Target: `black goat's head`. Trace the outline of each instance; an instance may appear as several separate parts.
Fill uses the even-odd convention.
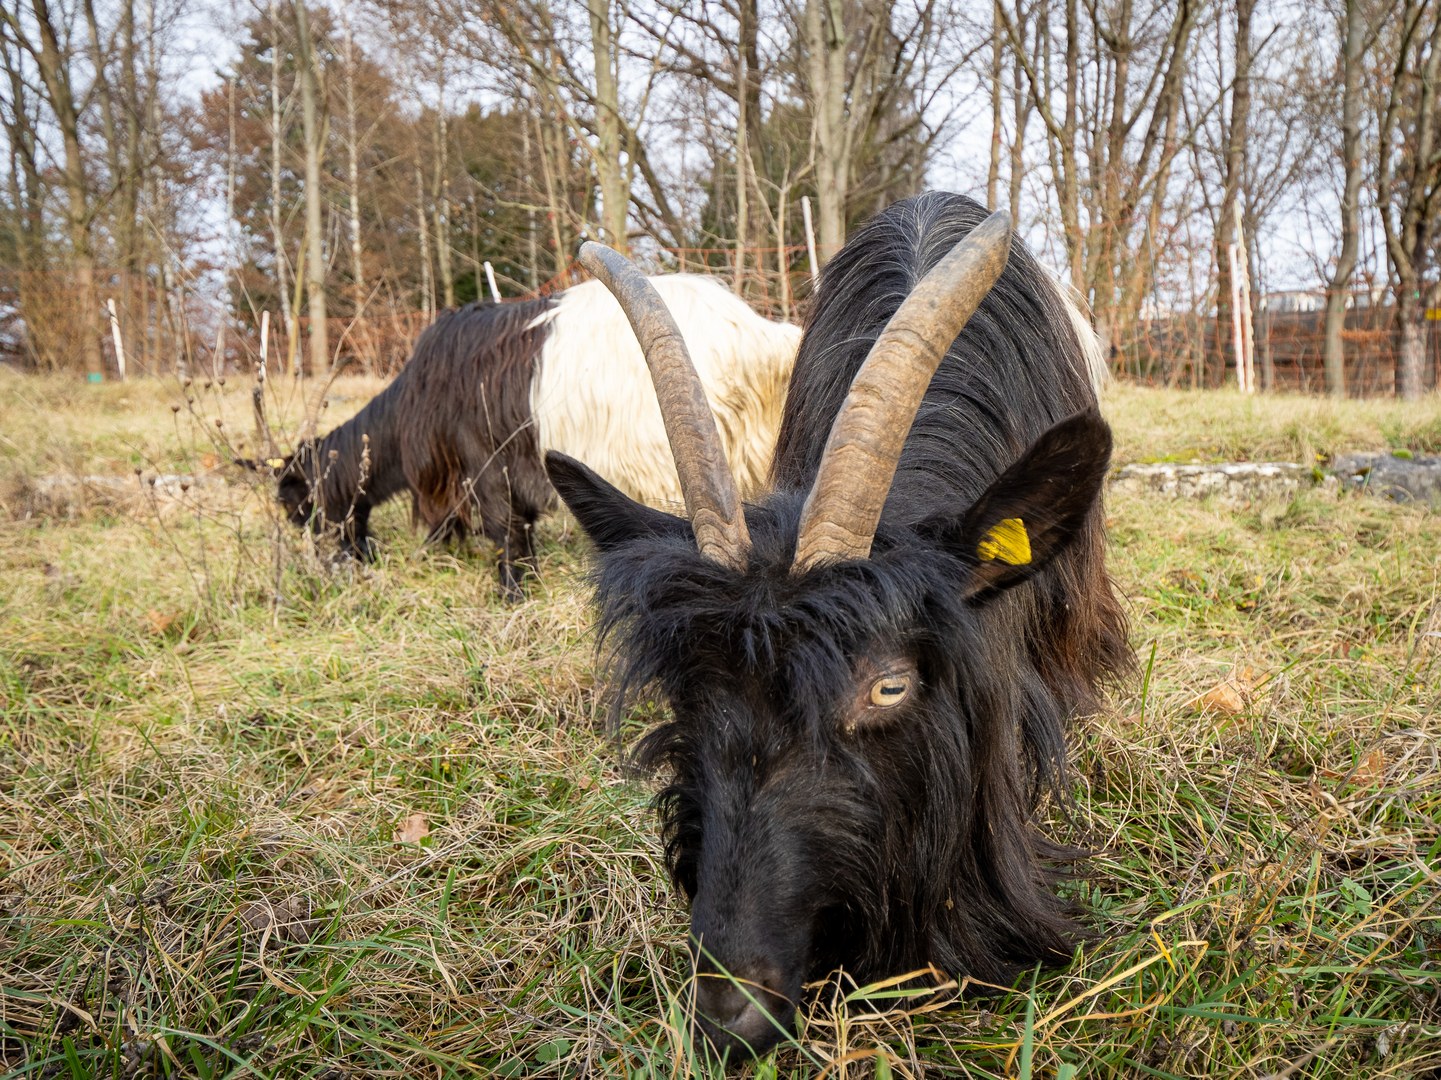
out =
[[[860,982],[933,966],[986,981],[1007,980],[1027,965],[1068,956],[1074,928],[1048,880],[1029,818],[1039,789],[1064,757],[1057,710],[1023,638],[1025,584],[1071,543],[1094,510],[1110,454],[1110,431],[1095,411],[1081,412],[1045,432],[968,507],[937,506],[902,521],[880,518],[895,461],[882,442],[910,419],[880,418],[880,434],[847,428],[848,404],[832,430],[830,447],[862,447],[842,477],[824,465],[811,492],[777,492],[742,515],[705,418],[686,420],[699,448],[672,437],[691,520],[643,507],[570,457],[548,454],[550,480],[598,548],[597,590],[602,632],[614,645],[623,689],[655,685],[671,707],[672,718],[642,740],[639,757],[669,778],[659,797],[668,864],[691,902],[697,1021],[718,1048],[766,1049],[788,1033],[804,982],[842,967]],[[951,341],[998,271],[995,227],[962,252],[963,281],[938,325],[906,325],[898,312],[896,338]],[[670,422],[673,387],[674,340],[643,300],[631,312]],[[919,398],[939,357],[925,370],[879,372],[894,399]],[[592,267],[625,298],[626,268],[603,263]],[[854,388],[878,375],[868,360]]]
[[[309,526],[318,532],[320,525],[320,516],[316,512],[315,490],[316,485],[312,477],[314,457],[314,446],[306,443],[293,454],[286,456],[277,472],[276,497],[291,523],[299,527]]]
[[[364,559],[374,555],[364,521],[366,504],[344,486],[347,473],[335,450],[324,451],[313,439],[301,443],[293,453],[259,462],[237,458],[237,464],[258,472],[267,472],[276,479],[275,496],[288,521],[297,528],[306,529],[319,536],[328,531],[334,535],[342,555]]]
[[[311,474],[315,453],[314,443],[306,442],[293,453],[260,461],[249,459],[236,459],[235,464],[250,471],[272,475],[276,481],[276,498],[290,522],[298,527],[319,528],[319,519],[315,512],[314,485]]]

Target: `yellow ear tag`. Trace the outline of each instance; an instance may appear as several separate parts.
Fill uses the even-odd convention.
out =
[[[265,464],[272,469],[279,469],[285,465],[285,459],[281,458],[269,458],[271,459],[266,459]]]
[[[1028,534],[1020,518],[1007,518],[996,524],[978,544],[977,553],[982,561],[999,560],[1010,565],[1028,565],[1032,560],[1032,553]]]

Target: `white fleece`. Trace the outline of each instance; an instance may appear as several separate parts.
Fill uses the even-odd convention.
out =
[[[590,281],[568,289],[541,319],[551,321],[532,385],[532,405],[542,451],[557,450],[578,459],[631,496],[648,504],[674,510],[683,504],[678,479],[650,375],[634,333],[614,298],[601,282]],[[678,323],[717,420],[720,436],[744,499],[762,490],[768,472],[785,397],[801,335],[799,327],[764,319],[717,280],[699,275],[675,274],[650,278]]]

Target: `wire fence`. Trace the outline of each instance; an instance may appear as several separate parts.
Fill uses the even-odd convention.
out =
[[[1146,385],[1193,387],[1207,385],[1206,372],[1216,364],[1230,335],[1229,327],[1218,331],[1215,317],[1181,314],[1138,321],[1112,355],[1112,367],[1118,378]],[[1308,393],[1325,393],[1325,312],[1263,312],[1255,325],[1255,363],[1262,389]],[[1349,309],[1341,336],[1344,350],[1347,393],[1359,397],[1390,396],[1396,394],[1399,353],[1394,307],[1376,306]],[[1423,378],[1427,391],[1441,386],[1441,322],[1425,322]]]
[[[66,272],[0,272],[0,360],[28,370],[82,370],[85,335],[98,330],[103,336],[107,375],[117,372],[118,362],[104,305],[113,298],[129,374],[217,374],[254,371],[262,356],[258,319],[222,317],[219,303],[197,290],[162,286],[146,275],[110,271],[98,275],[96,308],[87,320],[74,277]],[[1228,333],[1218,334],[1214,316],[1174,313],[1138,319],[1120,330],[1109,358],[1114,374],[1122,380],[1157,386],[1204,386],[1213,381]],[[701,248],[662,249],[659,260],[665,270],[714,275],[767,317],[801,322],[813,285],[804,245],[778,248]],[[1263,308],[1254,325],[1256,366],[1262,389],[1316,393],[1324,391],[1324,311],[1268,311]],[[434,313],[414,310],[384,310],[326,320],[332,360],[356,372],[388,378],[403,366]],[[1355,396],[1389,396],[1397,391],[1398,339],[1394,307],[1359,303],[1348,309],[1343,337],[1348,394]],[[271,312],[271,339],[264,350],[273,373],[306,375],[311,321],[301,316],[286,327],[278,312]],[[1423,382],[1428,391],[1441,387],[1441,312],[1432,311],[1423,326]],[[573,262],[512,301],[551,296],[589,277]]]

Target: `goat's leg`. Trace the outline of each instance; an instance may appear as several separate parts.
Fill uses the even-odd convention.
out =
[[[341,525],[339,540],[342,553],[363,561],[372,561],[376,554],[373,542],[368,529],[368,521],[372,507],[369,502],[358,502],[351,509],[346,519]]]
[[[509,603],[517,603],[523,600],[525,595],[522,583],[524,577],[523,568],[516,564],[508,539],[502,546],[498,569],[500,589],[504,600]]]
[[[513,515],[503,544],[500,570],[502,591],[508,601],[517,602],[524,598],[523,584],[529,578],[538,576],[534,544],[533,522]]]
[[[415,500],[418,516],[427,529],[425,543],[426,547],[457,542],[463,549],[468,530],[468,505],[459,505],[443,491],[438,495],[421,492]]]
[[[512,517],[512,524],[510,545],[515,554],[515,562],[520,572],[521,579],[538,576],[538,568],[535,547],[535,514],[529,514],[524,516],[516,515]]]
[[[524,599],[523,581],[534,572],[534,553],[530,527],[523,519],[511,514],[502,521],[487,520],[484,530],[486,537],[496,545],[499,556],[497,568],[501,592],[507,602],[517,602]]]

